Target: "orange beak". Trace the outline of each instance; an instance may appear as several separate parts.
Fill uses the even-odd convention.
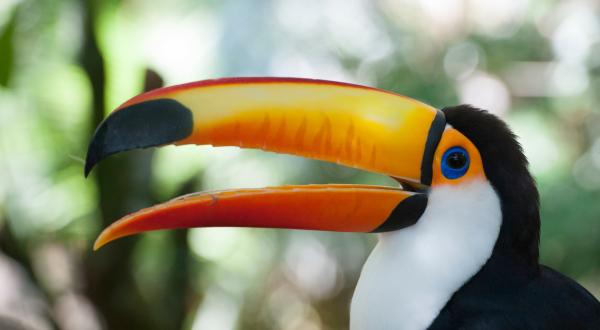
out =
[[[98,128],[90,144],[85,169],[86,176],[96,163],[109,155],[126,150],[169,144],[210,144],[216,146],[235,146],[281,152],[328,161],[389,175],[413,187],[427,187],[431,182],[432,159],[446,122],[440,111],[412,99],[368,87],[326,81],[288,78],[231,78],[187,84],[155,90],[132,98],[111,114]],[[390,187],[334,184],[247,189],[188,195],[129,215],[105,229],[95,243],[95,249],[117,238],[151,230],[219,226],[285,228],[357,232],[374,232],[396,230],[415,224],[427,205],[427,195]]]

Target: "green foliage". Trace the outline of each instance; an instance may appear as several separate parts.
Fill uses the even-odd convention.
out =
[[[8,86],[13,68],[14,64],[14,47],[13,38],[16,22],[16,17],[14,14],[11,19],[5,25],[0,31],[0,52],[2,59],[0,62],[0,86]]]
[[[460,2],[398,1],[235,0],[223,1],[125,1],[25,0],[0,3],[0,262],[22,270],[14,277],[32,287],[33,297],[18,296],[19,301],[35,300],[48,312],[39,312],[40,324],[63,329],[103,328],[114,329],[347,329],[348,304],[362,264],[376,239],[365,235],[240,229],[210,229],[157,233],[120,240],[96,253],[91,253],[92,242],[101,229],[127,213],[190,192],[234,187],[337,182],[395,185],[391,179],[374,174],[290,156],[234,148],[170,147],[153,152],[146,150],[113,157],[98,167],[87,180],[83,178],[83,160],[91,133],[106,113],[141,90],[167,85],[228,75],[301,76],[355,82],[384,88],[441,107],[470,102],[504,117],[520,137],[541,192],[542,220],[541,261],[573,277],[600,297],[600,114],[599,16],[590,3],[532,1],[519,5],[510,1]],[[0,295],[11,293],[0,284]]]

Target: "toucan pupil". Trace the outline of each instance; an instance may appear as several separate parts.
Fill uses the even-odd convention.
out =
[[[441,167],[442,173],[446,178],[451,179],[456,179],[462,177],[468,171],[469,165],[469,154],[464,148],[460,147],[453,147],[445,151],[442,160]]]
[[[459,152],[454,152],[449,155],[447,159],[447,163],[451,168],[455,169],[459,169],[463,167],[466,163],[466,158],[464,154]]]

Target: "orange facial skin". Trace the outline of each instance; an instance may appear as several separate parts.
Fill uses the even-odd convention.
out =
[[[480,154],[478,150],[470,140],[457,130],[451,127],[447,127],[443,134],[435,153],[433,165],[433,171],[432,186],[436,186],[449,184],[452,185],[461,184],[474,179],[483,179],[487,180],[485,174]],[[441,164],[444,153],[452,147],[462,147],[468,152],[470,159],[469,167],[464,176],[456,179],[450,179],[445,177],[442,173]]]

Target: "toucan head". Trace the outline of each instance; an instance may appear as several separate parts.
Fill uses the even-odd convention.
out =
[[[86,176],[98,162],[110,155],[127,150],[172,144],[190,144],[255,148],[318,159],[388,175],[401,183],[403,187],[339,184],[288,186],[198,193],[184,196],[128,215],[105,229],[94,244],[96,249],[117,238],[151,230],[217,226],[266,227],[353,232],[385,232],[401,230],[417,223],[428,206],[430,193],[442,187],[449,187],[458,192],[477,182],[491,185],[502,203],[503,225],[498,241],[528,258],[537,260],[537,234],[539,227],[537,192],[527,168],[527,162],[514,136],[503,122],[487,112],[466,106],[437,109],[407,97],[368,87],[328,81],[288,78],[231,78],[204,81],[154,90],[137,96],[124,103],[100,124],[89,146],[85,168]]]

